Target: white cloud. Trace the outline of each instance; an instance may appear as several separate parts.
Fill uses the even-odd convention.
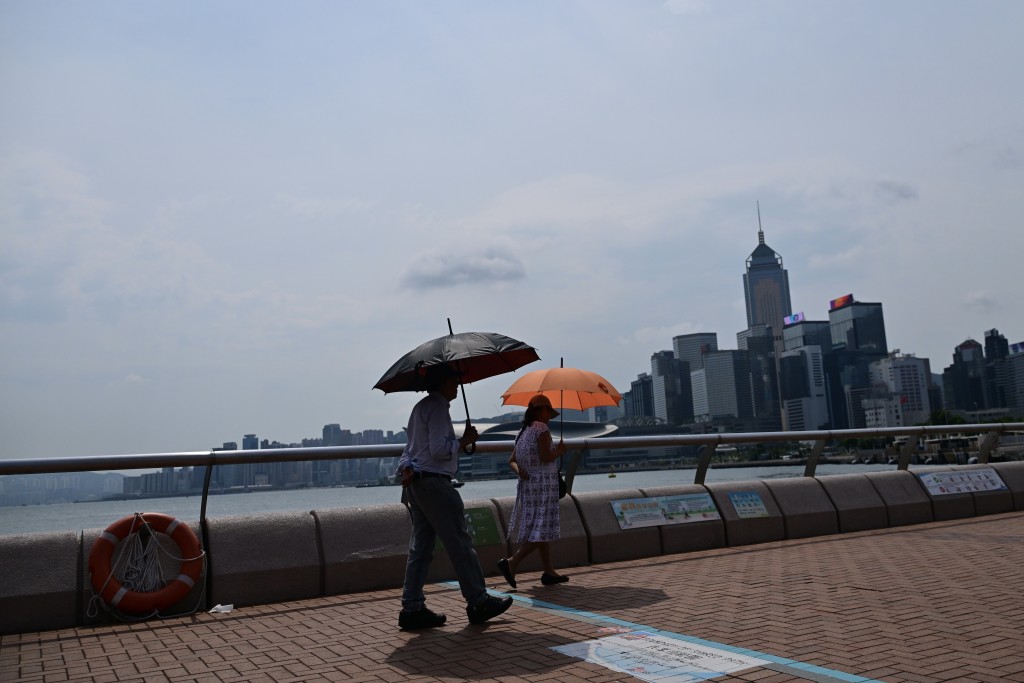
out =
[[[475,287],[486,287],[497,283],[518,281],[525,277],[525,268],[522,262],[514,255],[494,247],[478,250],[470,247],[454,251],[444,252],[432,251],[416,257],[411,263],[401,279],[402,286],[408,289],[422,289],[449,288],[464,285]]]

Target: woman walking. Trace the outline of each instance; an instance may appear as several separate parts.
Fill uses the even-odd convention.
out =
[[[543,567],[542,584],[551,585],[568,581],[568,576],[558,574],[553,565],[550,550],[550,542],[560,538],[558,471],[555,461],[566,452],[566,445],[561,441],[553,447],[548,421],[558,415],[547,396],[539,394],[531,398],[524,416],[523,426],[517,438],[509,462],[511,469],[519,476],[516,499],[511,515],[508,533],[510,541],[521,544],[512,557],[499,561],[498,567],[511,587],[516,588],[515,574],[522,560],[535,550],[539,552]]]

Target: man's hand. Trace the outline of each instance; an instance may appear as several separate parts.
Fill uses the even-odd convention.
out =
[[[470,445],[476,442],[479,436],[478,430],[470,424],[467,424],[463,435],[459,440],[460,448],[464,450]]]
[[[407,487],[411,482],[413,478],[414,471],[412,467],[407,467],[402,471],[401,484],[403,487]]]

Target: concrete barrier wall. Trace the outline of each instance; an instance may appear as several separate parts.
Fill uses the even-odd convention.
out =
[[[672,554],[726,547],[725,522],[721,519],[715,520],[686,522],[657,527],[660,537],[662,554]],[[703,485],[690,485],[641,489],[644,496],[651,498],[692,494],[710,494]]]
[[[1014,510],[1014,497],[1010,488],[1000,490],[972,492],[972,496],[974,503],[974,514],[978,516],[1008,512]],[[1008,486],[1001,472],[1005,471],[988,464],[968,465],[954,469],[969,470],[989,469],[994,471],[1004,485]],[[1024,466],[1024,462],[1019,464]]]
[[[840,532],[851,532],[889,527],[887,507],[881,497],[866,476],[862,474],[823,475],[818,480],[836,511]]]
[[[885,504],[889,523],[893,527],[934,521],[931,503],[927,494],[915,476],[910,471],[883,471],[866,473],[864,476],[869,480]]]
[[[971,493],[957,493],[941,495],[932,495],[927,489],[921,479],[930,472],[951,472],[961,468],[941,466],[916,469],[913,473],[919,484],[925,491],[931,502],[934,521],[944,521],[971,517],[975,515],[974,499]]]
[[[1008,487],[1011,493],[1013,504],[1013,510],[1024,510],[1024,462],[1008,462],[1006,463],[996,463],[991,465],[997,472],[1003,481]]]
[[[240,606],[297,600],[321,595],[321,562],[314,517],[306,512],[284,512],[269,514],[209,518],[210,602]]]
[[[838,517],[834,507],[817,479],[804,477],[796,477],[763,481],[774,498],[782,515],[787,538],[792,539],[839,533]]]
[[[780,540],[784,540],[786,531],[781,512],[770,491],[765,484],[759,481],[733,482],[710,483],[706,485],[725,523],[726,542],[729,547]]]
[[[328,595],[363,591],[403,585],[410,534],[412,526],[408,510],[402,505],[380,505],[355,508],[339,508],[313,511],[312,515],[317,520],[324,557],[325,591]]]
[[[39,631],[68,627],[76,624],[76,602],[80,594],[77,584],[80,569],[81,539],[79,532],[66,531],[13,536],[0,536],[0,574],[3,578],[3,585],[0,591],[0,633]]]
[[[931,469],[945,472],[992,467],[1008,489],[930,497],[916,470],[757,481],[574,494],[561,500],[562,538],[552,546],[556,567],[610,562],[706,549],[967,517],[1024,509],[1024,462]],[[204,581],[164,614],[184,613],[218,603],[240,606],[281,602],[326,595],[402,586],[411,521],[404,506],[392,505],[214,518],[209,519],[209,595],[204,595]],[[6,579],[0,591],[0,634],[57,629],[110,620],[110,616],[89,603],[92,593],[86,560],[101,529],[0,537],[0,574]],[[622,529],[610,503],[617,500],[696,493],[709,492],[722,520]],[[505,533],[514,498],[466,501],[466,508],[484,508],[498,535],[476,548],[486,575],[497,576],[496,562],[511,552]],[[431,580],[453,579],[450,563],[442,551],[435,558]],[[169,538],[157,536],[168,557],[174,557],[178,547]],[[521,568],[522,573],[540,570],[539,559],[534,556]]]
[[[640,490],[633,489],[624,490],[581,493],[573,495],[581,515],[589,541],[589,553],[592,563],[596,564],[661,555],[661,546],[660,535],[657,527],[647,527],[625,530],[621,528],[611,505],[612,501],[644,497]]]

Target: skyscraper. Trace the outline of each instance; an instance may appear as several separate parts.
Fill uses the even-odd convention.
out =
[[[1003,408],[1009,406],[1009,371],[1010,365],[1006,359],[1009,355],[1009,347],[1008,340],[996,329],[992,329],[985,332],[985,384],[986,402],[988,408]]]
[[[697,421],[704,422],[749,420],[753,415],[749,370],[746,353],[738,350],[720,350],[705,355],[703,368],[691,373],[694,417]]]
[[[831,356],[832,347],[829,322],[807,320],[802,313],[786,318],[790,321],[783,330],[784,346],[785,350],[779,357],[779,376],[780,394],[783,407],[783,430],[814,430],[834,427],[835,422],[832,418],[825,367]],[[834,399],[838,400],[843,395],[839,392]],[[842,412],[845,416],[845,407]]]
[[[751,420],[747,427],[753,431],[778,431],[781,427],[781,416],[776,358],[771,328],[765,325],[757,325],[736,334],[738,350],[747,356],[748,383],[750,388],[751,412]]]
[[[765,244],[758,205],[758,245],[746,261],[746,271],[743,277],[748,329],[758,325],[765,325],[772,328],[776,353],[783,351],[782,339],[783,319],[792,314],[788,273],[783,267],[782,257]]]
[[[690,373],[703,367],[703,358],[705,354],[718,350],[717,332],[700,332],[673,337],[673,351],[676,359],[688,363]]]
[[[833,348],[840,347],[850,351],[857,351],[881,357],[888,354],[883,313],[881,303],[855,302],[851,293],[832,301],[830,305],[829,318],[831,338]]]
[[[985,372],[985,362],[982,345],[972,339],[967,339],[955,348],[953,364],[944,370],[943,375],[944,397],[948,408],[969,411],[977,411],[986,409],[984,380]]]
[[[791,431],[816,430],[827,428],[830,424],[829,406],[826,391],[823,355],[821,347],[817,345],[803,345],[783,352],[779,364],[779,380],[783,405],[783,429]]]
[[[813,321],[804,319],[801,314],[800,319],[788,325],[783,329],[784,345],[785,350],[793,350],[808,346],[818,346],[823,353],[831,350],[831,337],[828,321]]]
[[[680,424],[691,421],[693,416],[692,394],[690,386],[689,364],[676,358],[673,352],[665,350],[653,354],[651,360],[651,372],[654,415],[670,424]]]
[[[651,376],[646,373],[641,373],[631,384],[628,397],[624,395],[623,400],[626,417],[654,417],[653,390],[653,382]]]
[[[872,389],[868,367],[871,363],[888,355],[882,303],[857,302],[851,293],[830,301],[829,322],[832,350],[825,359],[827,389],[830,403],[831,429],[866,428],[866,419],[862,401],[872,397]]]
[[[929,419],[932,408],[930,403],[931,373],[929,360],[911,355],[903,355],[897,351],[872,363],[869,368],[871,382],[875,392],[871,399],[877,416],[884,414],[887,418],[883,422],[877,417],[872,420],[867,420],[867,427],[911,426],[925,423]]]

